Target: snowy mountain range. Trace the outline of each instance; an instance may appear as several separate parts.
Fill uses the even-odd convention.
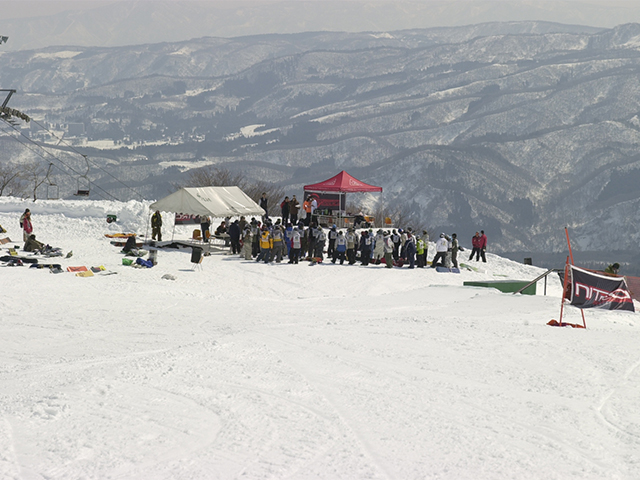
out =
[[[74,172],[83,172],[85,162],[69,148],[85,153],[102,169],[90,168],[89,175],[95,183],[124,201],[133,193],[114,180],[115,176],[149,199],[162,196],[191,169],[213,164],[242,170],[251,177],[276,182],[292,192],[301,192],[301,185],[320,181],[344,169],[362,180],[384,187],[384,202],[407,204],[431,229],[455,231],[463,238],[482,228],[489,233],[493,250],[563,250],[565,225],[571,227],[577,250],[634,250],[639,241],[640,157],[636,148],[640,139],[640,89],[637,83],[640,66],[640,25],[628,24],[606,30],[540,22],[506,22],[470,26],[368,33],[311,33],[251,36],[228,39],[207,37],[189,41],[118,47],[57,47],[0,53],[0,86],[19,90],[9,103],[35,118],[25,135],[50,145]],[[9,159],[24,159],[37,155],[7,135],[0,138]],[[78,176],[56,159],[45,158],[55,165],[69,195]]]

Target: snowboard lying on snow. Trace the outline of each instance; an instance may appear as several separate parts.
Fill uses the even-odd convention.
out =
[[[437,272],[444,273],[460,273],[460,272],[459,268],[453,267],[449,268],[440,266],[438,266],[434,268]]]

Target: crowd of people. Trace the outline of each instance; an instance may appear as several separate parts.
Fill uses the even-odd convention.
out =
[[[311,219],[308,226],[303,219],[294,224],[289,216],[286,224],[280,218],[273,222],[267,217],[260,221],[253,217],[249,222],[243,217],[232,222],[228,219],[222,221],[215,234],[225,233],[229,236],[231,254],[237,254],[245,259],[268,263],[273,262],[280,263],[288,259],[288,263],[296,264],[303,260],[314,262],[321,262],[327,259],[333,263],[354,265],[359,261],[362,265],[377,264],[385,264],[387,268],[406,265],[410,268],[424,268],[431,264],[432,269],[438,266],[459,268],[458,253],[465,250],[459,244],[457,234],[448,235],[441,232],[435,243],[435,255],[430,263],[427,258],[429,250],[429,236],[427,231],[414,232],[412,228],[380,229],[376,231],[372,228],[357,231],[354,227],[339,230],[335,224],[330,227],[323,227]],[[476,233],[472,240],[473,247],[469,260],[486,261],[487,238],[483,231]]]

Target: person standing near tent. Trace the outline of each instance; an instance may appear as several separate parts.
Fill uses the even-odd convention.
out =
[[[266,225],[262,227],[262,231],[259,242],[260,246],[260,252],[257,258],[255,262],[264,261],[264,263],[269,263],[271,259],[271,253],[273,246],[273,239]]]
[[[305,224],[306,226],[310,226],[311,222],[311,203],[312,199],[309,195],[303,203],[303,208],[305,212]]]
[[[486,253],[487,241],[487,237],[484,232],[484,230],[481,230],[480,242],[479,243],[480,254],[482,257],[482,261],[486,263]]]
[[[162,224],[162,217],[159,210],[155,210],[157,211],[152,215],[151,219],[152,235],[152,240],[153,240],[162,241],[162,234],[161,230]]]
[[[372,238],[369,231],[364,230],[360,238],[360,254],[361,264],[364,266],[368,266],[371,259],[372,247]]]
[[[317,223],[317,220],[316,211],[318,207],[318,203],[316,198],[312,196],[311,203],[311,221]]]
[[[253,244],[252,238],[253,238],[251,226],[252,225],[246,224],[242,233],[242,245],[241,256],[246,260],[252,260],[252,242]]]
[[[300,231],[298,227],[294,227],[292,231],[291,240],[291,251],[289,263],[298,264],[300,254],[302,246],[301,239],[301,235]]]
[[[394,245],[391,239],[389,232],[385,231],[383,234],[383,247],[385,263],[385,268],[393,268],[393,255]]]
[[[290,201],[288,196],[285,196],[284,200],[280,203],[281,210],[282,226],[286,226],[289,221],[290,211]]]
[[[375,237],[373,253],[373,260],[375,264],[380,264],[381,260],[384,256],[384,250],[385,240],[384,233],[380,228]],[[388,240],[393,244],[391,237],[390,235]]]
[[[31,211],[27,208],[20,218],[20,225],[23,230],[23,241],[26,243],[33,231],[33,228],[31,220]]]
[[[210,230],[211,220],[209,216],[205,215],[199,217],[200,221],[201,229],[201,233],[203,241],[208,242],[209,242]]]
[[[276,263],[281,263],[285,250],[285,236],[284,231],[281,224],[277,223],[273,228],[271,235],[272,235],[272,257]]]
[[[297,225],[298,219],[298,215],[300,208],[300,204],[295,195],[293,195],[289,205],[290,213],[290,221],[293,226]]]
[[[230,238],[231,248],[231,254],[239,254],[241,249],[240,244],[240,237],[241,231],[239,225],[239,220],[234,220],[229,227],[228,232]]]
[[[346,236],[347,248],[347,257],[349,265],[354,265],[356,261],[356,253],[359,243],[359,239],[353,227],[350,227],[347,232]]]
[[[260,207],[264,210],[264,214],[262,218],[264,224],[266,221],[269,218],[268,213],[268,200],[266,194],[266,192],[263,192],[259,202]]]
[[[331,262],[335,264],[338,259],[340,260],[340,265],[343,265],[344,263],[346,252],[346,239],[342,231],[339,231],[336,238],[335,247],[332,253],[332,258]]]

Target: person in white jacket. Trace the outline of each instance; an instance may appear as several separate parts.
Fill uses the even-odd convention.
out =
[[[449,243],[446,238],[444,233],[441,233],[439,238],[436,243],[436,254],[432,262],[431,267],[434,268],[439,265],[443,266],[446,260],[446,255],[448,251],[449,247]]]

